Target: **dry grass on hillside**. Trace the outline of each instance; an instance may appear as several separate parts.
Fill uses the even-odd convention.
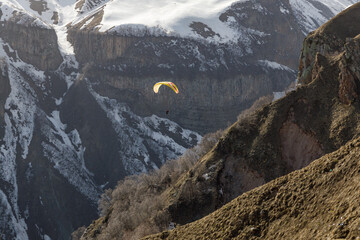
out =
[[[333,153],[326,155],[312,163],[307,167],[279,178],[242,195],[215,212],[195,222],[178,227],[173,230],[145,238],[150,240],[161,239],[205,239],[209,240],[214,239],[291,239],[343,239],[360,240],[360,138],[358,138]]]
[[[274,96],[272,95],[268,95],[266,96],[261,97],[257,100],[256,100],[250,108],[243,111],[238,115],[237,119],[239,120],[244,119],[248,117],[258,109],[259,109],[271,103],[274,98]]]
[[[168,212],[164,210],[166,202],[162,194],[170,185],[175,183],[183,173],[187,172],[195,163],[201,157],[211,149],[222,135],[223,131],[219,130],[217,132],[205,135],[198,146],[188,150],[177,160],[171,160],[165,163],[158,171],[154,171],[148,174],[135,175],[126,177],[125,179],[120,181],[114,190],[106,190],[99,203],[99,208],[103,217],[95,225],[100,222],[99,226],[95,226],[95,230],[84,233],[84,239],[86,236],[93,237],[96,235],[96,239],[102,240],[117,239],[138,239],[141,237],[168,229],[171,220]],[[98,228],[101,228],[101,235],[96,234]]]

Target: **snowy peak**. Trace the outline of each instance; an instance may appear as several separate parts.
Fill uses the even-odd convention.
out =
[[[360,1],[357,0],[341,0],[337,1],[329,0],[318,1],[310,0],[291,0],[289,1],[291,8],[294,12],[298,22],[302,25],[304,33],[306,33],[314,30],[318,27],[323,24],[329,19],[334,16],[341,11]]]
[[[5,0],[1,3],[10,7],[16,9],[21,12],[33,17],[33,18],[37,18],[46,24],[51,25],[63,25],[67,23],[75,18],[77,14],[75,7],[76,0],[65,0],[61,1],[53,0],[43,0],[39,1],[33,0]]]
[[[239,31],[241,23],[235,22],[235,18],[219,18],[222,14],[236,6],[249,6],[265,15],[274,13],[267,10],[262,0],[242,0],[238,1],[230,0],[216,0],[204,1],[178,0],[170,1],[164,0],[154,1],[140,0],[135,3],[130,0],[82,0],[78,1],[74,0],[61,1],[57,0],[5,0],[1,2],[3,14],[2,20],[16,12],[22,12],[31,17],[40,19],[46,25],[59,25],[63,26],[69,23],[74,26],[80,24],[79,28],[83,29],[87,27],[102,32],[109,32],[121,35],[128,34],[136,36],[145,31],[153,35],[179,36],[189,38],[205,39],[214,42],[236,42],[243,37],[245,31]],[[359,1],[356,0],[328,0],[324,1],[310,0],[292,0],[288,1],[274,1],[270,4],[278,4],[282,14],[293,14],[305,33],[315,29],[342,10]],[[245,18],[246,13],[238,12]]]
[[[273,13],[267,10],[262,1],[251,1],[245,0],[237,1],[231,0],[221,1],[217,0],[205,1],[176,0],[171,2],[164,0],[150,2],[146,1],[138,1],[134,5],[131,0],[117,1],[102,1],[85,1],[82,8],[83,12],[92,10],[91,15],[96,7],[101,6],[101,19],[97,24],[96,28],[100,31],[110,31],[121,35],[125,32],[133,31],[135,35],[141,29],[152,30],[153,34],[163,34],[175,36],[201,38],[209,40],[222,42],[235,41],[240,37],[241,33],[237,32],[235,27],[233,18],[225,19],[220,19],[221,14],[233,8],[234,5],[251,5],[253,9],[258,11],[265,15]],[[309,0],[290,0],[290,2],[286,1],[274,1],[270,4],[278,4],[282,14],[294,14],[299,22],[303,27],[305,33],[315,29],[342,10],[357,2],[356,0],[342,0],[338,1],[330,0],[323,1]]]
[[[104,14],[101,23],[100,31],[106,31],[114,27],[128,25],[128,26],[137,27],[162,28],[168,35],[174,35],[198,37],[198,32],[194,27],[198,21],[207,26],[204,31],[214,32],[205,36],[220,40],[234,40],[234,32],[227,24],[220,21],[219,18],[220,13],[230,6],[235,1],[231,0],[221,1],[217,0],[203,1],[183,1],[177,0],[168,2],[167,0],[153,1],[151,5],[146,1],[138,2],[135,4],[128,0],[123,1],[113,1],[108,3],[104,9]]]
[[[18,24],[29,26],[35,26],[37,27],[50,29],[50,25],[49,27],[48,24],[27,11],[19,4],[16,2],[5,1],[1,2],[0,3],[0,21],[12,21]]]
[[[85,13],[97,8],[98,8],[103,5],[107,2],[109,2],[109,0],[79,0],[76,5],[76,9],[80,9],[80,13]]]

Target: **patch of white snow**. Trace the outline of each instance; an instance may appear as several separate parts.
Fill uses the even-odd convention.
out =
[[[159,34],[179,35],[185,37],[198,37],[192,30],[189,25],[193,22],[201,22],[207,25],[216,33],[220,35],[220,39],[216,34],[212,40],[221,41],[235,41],[237,37],[236,31],[230,28],[227,24],[220,21],[219,16],[226,8],[230,7],[234,0],[202,0],[198,1],[184,0],[176,0],[170,1],[164,0],[152,1],[151,3],[147,0],[139,0],[136,3],[130,0],[124,0],[120,1],[112,1],[107,4],[104,9],[104,15],[101,24],[100,31],[106,31],[114,27],[123,25],[126,26],[132,26],[139,31],[156,28],[161,30]],[[244,2],[248,0],[240,0]],[[121,31],[120,27],[117,31]]]

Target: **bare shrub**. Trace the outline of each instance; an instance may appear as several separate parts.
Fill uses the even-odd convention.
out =
[[[142,237],[159,232],[160,230],[160,229],[153,225],[146,222],[142,222],[134,231],[128,232],[124,232],[123,239],[130,240],[137,240],[141,238]]]
[[[86,228],[87,227],[83,226],[81,227],[80,227],[71,234],[71,239],[74,240],[80,240],[81,236],[82,236],[86,229]]]
[[[258,109],[259,109],[272,102],[273,98],[273,95],[269,95],[261,97],[258,100],[253,103],[253,104],[250,108],[243,111],[238,115],[237,119],[239,120],[243,119],[247,117],[253,113]]]
[[[129,176],[118,182],[117,187],[113,190],[106,190],[99,201],[99,209],[102,215],[110,214],[111,220],[98,239],[138,239],[146,235],[162,231],[167,229],[171,220],[170,215],[164,208],[166,205],[166,200],[162,194],[168,187],[176,183],[182,174],[190,170],[198,160],[210,150],[222,135],[224,131],[219,131],[205,135],[199,144],[193,148],[186,151],[179,159],[167,161],[159,170],[144,174]],[[198,191],[190,183],[185,185],[184,197],[195,197]]]
[[[223,135],[224,131],[220,129],[220,130],[217,131],[213,133],[206,134],[202,139],[199,145],[195,147],[196,151],[197,151],[198,155],[202,156],[204,155],[211,150],[218,141]]]
[[[185,200],[187,201],[192,200],[198,196],[199,196],[199,192],[200,193],[196,185],[189,181],[188,181],[182,186],[181,193],[181,197]]]
[[[111,201],[112,191],[111,189],[106,189],[102,195],[100,199],[98,204],[98,208],[100,212],[100,215],[103,216],[107,214],[109,209],[111,205]]]
[[[285,89],[285,90],[286,95],[288,93],[295,90],[297,86],[297,81],[293,81],[295,82],[290,83],[288,87]]]

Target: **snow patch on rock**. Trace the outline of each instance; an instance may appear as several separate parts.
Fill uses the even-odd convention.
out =
[[[74,186],[84,195],[95,203],[97,202],[100,196],[101,190],[95,183],[92,178],[93,174],[86,168],[84,157],[85,147],[83,147],[78,131],[75,129],[66,134],[66,125],[61,122],[59,112],[54,110],[50,116],[46,116],[45,112],[39,111],[38,113],[41,119],[48,119],[48,121],[44,122],[41,127],[42,134],[45,136],[46,140],[42,142],[44,156],[48,158],[54,165],[54,168],[58,170],[61,175],[62,175]]]
[[[308,0],[289,0],[292,9],[299,23],[303,27],[303,31],[305,35],[309,32],[314,30],[326,22],[330,17],[325,15],[328,14],[322,10],[326,8],[333,13],[331,14],[334,16],[341,11],[345,9],[351,5],[358,2],[357,0],[324,0],[320,1]]]
[[[224,42],[231,41],[236,41],[237,37],[237,33],[226,23],[220,21],[219,16],[226,8],[230,7],[234,0],[227,0],[223,1],[217,0],[200,1],[180,0],[169,1],[163,0],[154,1],[150,3],[145,0],[136,1],[136,4],[129,0],[123,1],[110,1],[104,8],[104,15],[101,24],[100,31],[107,31],[115,27],[114,31],[121,34],[125,25],[127,30],[130,27],[137,32],[142,32],[146,29],[152,29],[153,34],[178,36],[187,37],[194,37],[198,38],[198,35],[194,32],[190,26],[192,22],[202,22],[213,30],[216,34],[210,39],[216,41]],[[156,33],[156,29],[162,30]],[[246,0],[241,0],[245,2]]]
[[[267,60],[260,60],[258,61],[259,65],[260,65],[264,67],[276,70],[283,70],[291,72],[294,72],[294,70],[284,65],[280,64],[279,63]]]
[[[16,171],[16,158],[20,155],[22,159],[26,159],[28,152],[28,148],[32,138],[34,126],[34,119],[36,108],[36,93],[24,79],[19,71],[25,64],[6,57],[7,55],[2,46],[0,49],[0,53],[7,66],[7,73],[11,89],[10,93],[5,103],[5,108],[4,119],[5,123],[4,128],[5,133],[0,148],[0,179],[6,182],[7,186],[4,191],[6,192],[7,198],[5,203],[3,199],[3,205],[10,206],[11,211],[11,215],[7,214],[9,216],[9,220],[14,224],[9,227],[16,228],[15,234],[16,239],[27,239],[26,229],[26,225],[24,221],[21,217],[18,205],[18,189]],[[4,46],[3,42],[0,38],[0,45]]]
[[[281,98],[285,96],[287,94],[284,92],[273,92],[273,102],[276,101]]]
[[[27,240],[29,239],[27,233],[27,226],[24,220],[25,219],[20,218],[13,213],[12,207],[6,195],[3,191],[0,190],[0,230],[1,230],[0,234],[0,238],[3,239],[7,239],[8,235],[12,236],[12,239],[17,240]]]
[[[201,140],[201,136],[195,132],[183,129],[177,124],[167,119],[161,118],[154,115],[143,118],[132,112],[126,104],[118,102],[114,99],[111,99],[100,95],[94,91],[88,83],[89,89],[92,94],[98,103],[105,112],[118,136],[119,145],[121,146],[120,154],[122,157],[122,162],[128,174],[135,174],[148,171],[150,169],[156,169],[160,167],[150,160],[150,151],[155,153],[162,164],[167,160],[171,159],[175,159],[183,154],[186,150],[186,146],[191,146],[197,143]],[[177,141],[166,133],[177,136]]]
[[[31,12],[27,11],[26,7],[30,6],[28,1],[21,0],[23,1],[7,0],[2,0],[0,3],[0,9],[2,13],[0,20],[1,21],[8,21],[11,19],[15,20],[15,17],[19,16],[20,17],[16,18],[16,23],[25,25],[37,27],[49,29],[51,28],[47,22],[45,22],[33,15]]]

